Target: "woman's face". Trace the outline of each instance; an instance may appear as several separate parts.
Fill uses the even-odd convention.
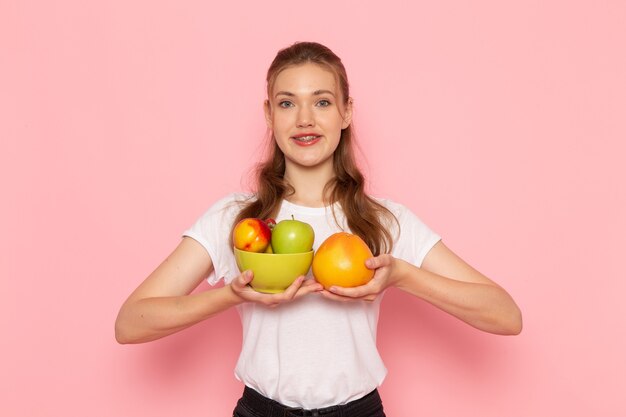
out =
[[[283,69],[277,76],[265,106],[265,114],[268,127],[273,131],[276,142],[285,155],[287,168],[292,164],[304,167],[314,167],[326,165],[332,166],[332,156],[339,143],[341,130],[347,128],[351,121],[351,105],[346,106],[333,72],[317,64],[308,63]]]

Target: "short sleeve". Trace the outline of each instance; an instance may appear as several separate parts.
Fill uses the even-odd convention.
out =
[[[388,207],[396,216],[400,228],[399,233],[396,233],[397,238],[392,253],[395,257],[400,258],[414,265],[420,267],[425,257],[435,244],[441,240],[440,236],[432,230],[408,208],[400,204],[392,203],[392,206]]]
[[[183,236],[192,238],[201,244],[208,253],[211,258],[214,268],[208,278],[209,284],[214,285],[222,278],[228,283],[239,274],[239,273],[230,244],[230,234],[232,223],[240,210],[247,197],[242,194],[231,194],[226,197],[214,203],[205,213],[200,216],[190,228],[183,232]]]

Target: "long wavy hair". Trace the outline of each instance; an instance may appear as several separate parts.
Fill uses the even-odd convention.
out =
[[[352,125],[342,130],[339,143],[333,156],[334,177],[326,185],[324,189],[325,205],[333,206],[337,201],[343,210],[350,232],[361,237],[375,255],[392,251],[393,238],[388,226],[397,219],[388,209],[366,194],[364,189],[365,179],[358,167],[354,155]],[[249,217],[268,218],[277,216],[283,199],[293,194],[295,190],[284,178],[286,164],[284,154],[278,146],[272,133],[272,145],[266,159],[258,164],[256,170],[256,184],[255,197],[245,204],[234,221],[232,228],[241,220]],[[330,69],[337,77],[344,102],[347,106],[350,99],[349,87],[346,70],[340,58],[324,45],[312,42],[299,42],[279,51],[269,68],[267,74],[267,92],[269,97],[278,74],[286,68],[311,63]],[[333,216],[337,219],[333,207]]]

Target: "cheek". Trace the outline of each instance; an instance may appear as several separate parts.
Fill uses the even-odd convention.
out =
[[[339,112],[337,108],[333,113],[328,115],[328,121],[335,126],[341,128],[343,124],[343,120],[344,120],[340,112]]]
[[[291,119],[289,114],[281,113],[278,114],[274,113],[272,120],[273,129],[276,131],[284,130],[288,128],[292,125],[293,121]]]
[[[337,114],[331,116],[326,118],[325,117],[324,122],[323,122],[326,128],[329,132],[331,131],[337,135],[338,137],[341,133],[341,130],[344,128],[343,123],[343,119]]]
[[[287,130],[281,122],[276,120],[273,125],[272,132],[273,136],[273,140],[277,143],[278,147],[284,152],[286,147],[289,140],[289,134]]]

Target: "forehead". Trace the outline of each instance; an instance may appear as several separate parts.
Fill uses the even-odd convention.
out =
[[[299,65],[287,67],[277,75],[272,88],[272,96],[278,92],[285,91],[296,94],[305,94],[320,90],[329,90],[337,93],[337,80],[333,71],[323,66],[312,63],[308,63]]]

